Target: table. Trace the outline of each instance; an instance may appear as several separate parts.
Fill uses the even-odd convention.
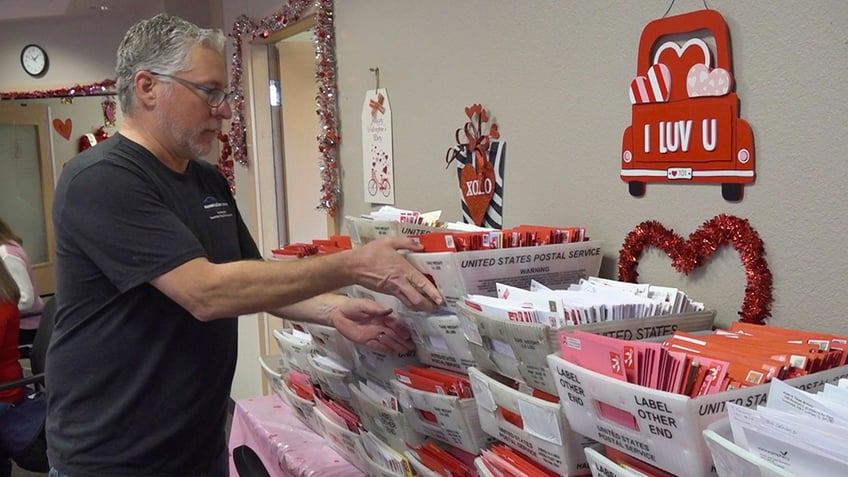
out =
[[[297,418],[293,410],[275,394],[261,397],[241,399],[236,401],[229,441],[229,449],[231,457],[233,449],[245,443],[257,453],[272,477],[301,477],[314,476],[361,477],[365,475],[336,452],[323,437],[311,430]],[[238,477],[232,458],[230,458],[230,477]]]

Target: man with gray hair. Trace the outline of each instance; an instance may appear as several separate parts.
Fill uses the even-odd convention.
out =
[[[73,477],[132,476],[216,477],[228,475],[228,457],[225,426],[237,349],[237,316],[264,311],[291,319],[335,326],[345,337],[384,352],[405,352],[413,348],[408,332],[383,305],[330,293],[353,283],[396,296],[411,309],[431,310],[443,302],[438,290],[397,251],[422,249],[408,238],[383,239],[349,251],[292,262],[264,262],[243,221],[225,179],[211,164],[196,159],[209,153],[223,122],[231,116],[222,34],[161,13],[130,28],[118,50],[117,72],[123,122],[118,133],[68,162],[55,192],[53,216],[56,239],[58,312],[47,360],[48,417],[47,436],[52,475]]]

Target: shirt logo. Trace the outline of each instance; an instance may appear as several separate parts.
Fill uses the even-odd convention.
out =
[[[216,220],[224,218],[228,218],[233,216],[228,203],[220,200],[214,196],[208,195],[203,199],[202,204],[203,208],[207,213],[210,220]]]

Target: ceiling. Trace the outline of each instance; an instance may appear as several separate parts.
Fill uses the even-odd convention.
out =
[[[133,4],[138,4],[137,0],[0,0],[0,22],[27,20],[46,18],[55,19],[64,18],[68,19],[94,15],[117,15],[134,10]]]

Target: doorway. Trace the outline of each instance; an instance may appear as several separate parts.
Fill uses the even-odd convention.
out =
[[[315,97],[318,87],[315,76],[315,57],[311,31],[314,26],[314,18],[310,18],[301,26],[304,30],[282,38],[274,43],[277,65],[270,70],[278,72],[281,126],[278,130],[280,157],[280,172],[281,182],[277,190],[283,200],[277,202],[285,221],[281,229],[285,233],[282,238],[288,243],[309,243],[314,239],[324,239],[330,235],[327,218],[324,212],[317,209],[320,197],[321,179],[318,167],[318,147],[317,140],[320,124],[316,111]]]
[[[54,186],[49,124],[50,112],[48,105],[28,102],[13,102],[0,105],[0,178],[0,215],[13,231],[23,239],[23,246],[31,262],[36,289],[39,294],[53,293],[55,289],[54,240],[51,214]]]

